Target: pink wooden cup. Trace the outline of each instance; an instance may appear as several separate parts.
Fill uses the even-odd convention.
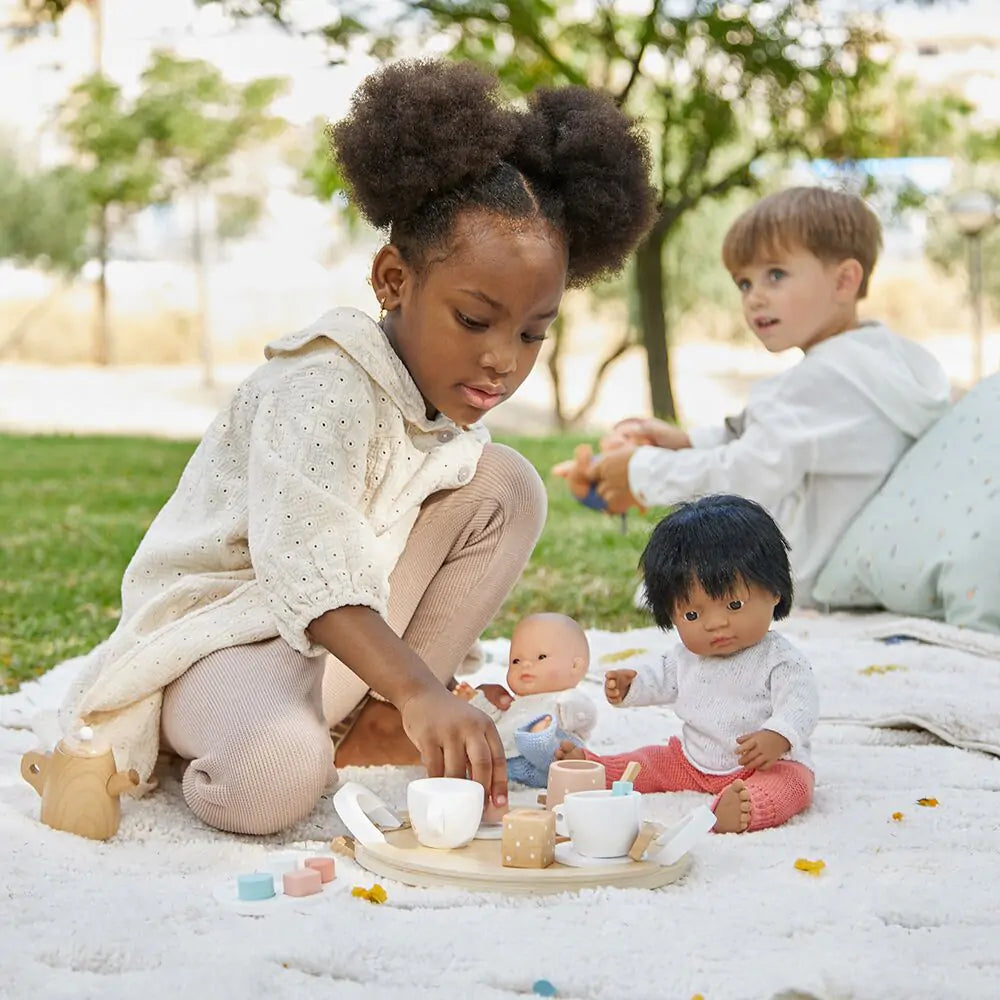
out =
[[[546,794],[546,808],[551,810],[555,806],[561,804],[568,793],[606,788],[606,775],[604,765],[596,761],[580,760],[558,760],[551,764],[548,773],[548,782]]]

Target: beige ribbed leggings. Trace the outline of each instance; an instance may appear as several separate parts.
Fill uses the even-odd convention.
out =
[[[280,638],[219,650],[199,660],[164,690],[160,734],[167,749],[190,761],[183,776],[183,794],[191,810],[204,822],[219,829],[244,834],[268,834],[285,828],[307,816],[335,777],[329,727],[342,719],[368,692],[363,681],[332,657],[305,658]],[[536,471],[522,456],[503,445],[487,444],[474,477],[461,489],[436,493],[425,502],[390,579],[388,623],[443,681],[447,682],[508,595],[524,567],[545,522],[546,494]]]

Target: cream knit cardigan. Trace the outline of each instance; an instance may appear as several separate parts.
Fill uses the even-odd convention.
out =
[[[460,487],[472,477],[489,433],[480,424],[464,430],[442,415],[429,420],[421,394],[376,322],[357,310],[337,308],[306,329],[267,345],[267,362],[252,373],[213,422],[188,463],[174,493],[152,523],[124,574],[121,618],[114,633],[88,655],[59,715],[65,732],[85,722],[112,746],[119,768],[134,767],[147,780],[157,759],[162,690],[195,662],[215,650],[281,635],[294,649],[311,656],[326,652],[306,635],[307,624],[327,610],[347,605],[366,605],[385,615],[389,577],[424,501],[436,491]]]

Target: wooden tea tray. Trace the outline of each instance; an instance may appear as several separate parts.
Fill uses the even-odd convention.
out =
[[[437,850],[420,846],[412,829],[404,825],[382,800],[362,785],[348,781],[334,796],[335,807],[354,839],[354,857],[358,864],[375,875],[419,887],[451,886],[473,891],[515,894],[546,894],[606,886],[653,889],[672,883],[684,875],[690,867],[690,856],[685,854],[672,864],[662,864],[655,861],[633,861],[573,867],[556,862],[544,869],[507,868],[501,864],[501,842],[497,840],[475,840],[464,848],[453,850]]]
[[[426,848],[419,844],[411,828],[385,832],[385,843],[355,843],[355,860],[373,874],[412,886],[429,887],[451,886],[473,891],[515,894],[545,894],[607,886],[652,889],[672,883],[685,874],[691,864],[687,854],[672,866],[647,861],[577,867],[565,866],[556,862],[544,869],[509,868],[501,865],[501,845],[499,840],[475,840],[464,848],[449,851]]]

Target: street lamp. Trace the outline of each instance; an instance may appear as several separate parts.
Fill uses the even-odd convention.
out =
[[[983,375],[983,319],[982,312],[983,284],[982,245],[984,233],[997,222],[1000,206],[995,198],[986,191],[971,189],[957,194],[948,204],[949,214],[959,230],[966,239],[968,252],[969,290],[973,314],[973,334],[975,349],[973,375],[974,381],[978,381]]]

